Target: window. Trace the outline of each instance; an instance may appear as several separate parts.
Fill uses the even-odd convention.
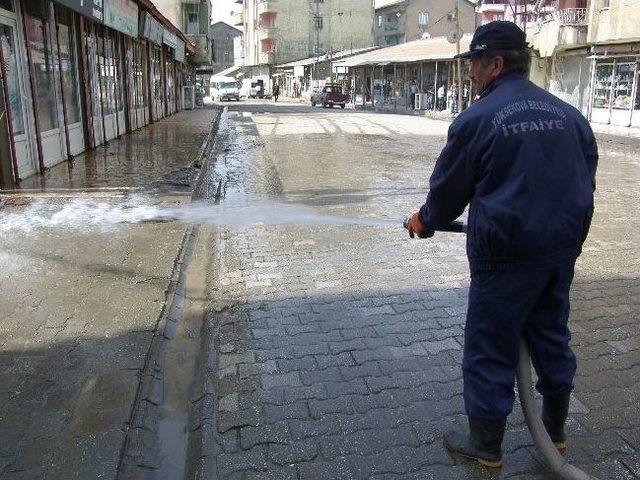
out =
[[[377,19],[377,23],[378,27],[381,27],[382,25],[382,16],[380,15],[378,15]]]
[[[58,127],[58,122],[55,92],[54,73],[54,66],[50,48],[50,34],[49,25],[47,21],[32,15],[28,13],[24,21],[27,34],[27,48],[31,50],[32,68],[32,82],[34,83],[36,96],[35,101],[37,113],[42,133]],[[32,1],[27,3],[31,5]]]
[[[315,17],[315,28],[319,30],[321,30],[323,27],[323,18],[318,16],[319,17]]]
[[[199,23],[200,15],[200,4],[186,3],[182,4],[183,13],[184,33],[189,34],[196,34],[200,33],[200,27]]]
[[[68,124],[78,123],[81,119],[80,112],[77,71],[77,64],[76,55],[73,38],[73,16],[71,11],[65,8],[59,7],[56,11],[59,26],[57,28],[60,58],[60,63],[62,67],[62,86],[64,93],[64,101]]]
[[[10,11],[13,11],[12,0],[0,0],[0,8],[3,9]]]
[[[427,26],[429,17],[428,12],[420,12],[419,15],[418,24],[421,26]]]

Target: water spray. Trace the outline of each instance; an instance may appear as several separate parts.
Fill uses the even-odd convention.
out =
[[[565,480],[598,480],[598,479],[571,465],[558,451],[548,434],[540,416],[538,415],[537,408],[532,388],[531,363],[528,345],[522,336],[520,342],[520,351],[516,374],[519,396],[525,419],[537,450],[548,467],[558,478]],[[444,232],[467,233],[467,225],[460,221],[456,221],[438,230]],[[403,223],[403,228],[408,229],[410,219],[406,218]]]

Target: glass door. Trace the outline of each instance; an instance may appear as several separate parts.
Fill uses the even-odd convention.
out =
[[[6,84],[9,97],[7,101],[11,114],[14,141],[19,178],[25,178],[35,173],[37,162],[32,152],[26,127],[28,117],[26,114],[27,102],[22,101],[26,96],[27,89],[24,72],[26,67],[23,63],[24,58],[17,50],[17,20],[0,15],[0,43],[5,61],[6,77],[0,80]]]
[[[74,155],[84,150],[84,137],[82,125],[77,58],[74,37],[73,13],[69,10],[57,5],[56,9],[57,31],[57,43],[59,59],[59,76],[63,106],[64,119],[69,139],[70,153]]]
[[[631,118],[632,98],[635,75],[635,62],[628,59],[617,59],[615,68],[614,81],[612,88],[612,99],[611,124],[621,126],[630,126]]]
[[[34,101],[41,142],[43,159],[45,167],[59,163],[63,158],[63,141],[61,136],[60,119],[58,108],[58,100],[55,77],[56,70],[51,41],[51,33],[48,20],[48,6],[44,1],[26,2],[27,15],[24,20],[26,27],[26,42],[30,53],[31,69],[31,80],[34,84],[35,96]]]
[[[610,123],[610,117],[612,90],[614,63],[597,63],[595,67],[595,76],[593,89],[592,104],[591,121],[598,123]]]
[[[640,61],[636,65],[635,88],[634,103],[633,107],[631,124],[635,127],[640,127]]]

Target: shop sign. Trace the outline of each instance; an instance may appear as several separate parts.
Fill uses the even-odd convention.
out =
[[[163,34],[163,43],[170,47],[174,49],[176,49],[178,44],[178,37],[174,34],[169,31],[165,28]]]
[[[163,35],[164,29],[161,23],[154,18],[149,12],[145,11],[140,16],[140,28],[141,36],[145,38],[158,45],[162,45],[163,39]]]
[[[103,12],[103,0],[57,0],[57,2],[85,16],[102,22],[104,17]]]
[[[132,0],[105,0],[104,11],[104,24],[131,37],[138,38],[138,5]]]
[[[184,64],[185,58],[185,42],[179,39],[176,40],[178,40],[177,45],[174,51],[174,57],[176,61],[183,62]]]

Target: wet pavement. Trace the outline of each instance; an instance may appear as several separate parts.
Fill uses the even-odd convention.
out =
[[[42,175],[36,175],[23,180],[20,185],[20,190],[37,190],[50,191],[62,189],[147,188],[154,187],[165,189],[183,189],[189,191],[196,172],[191,168],[191,164],[198,155],[203,139],[210,131],[216,109],[199,109],[192,111],[183,111],[96,148],[78,155],[70,162],[64,162],[51,168]]]
[[[183,393],[185,388],[161,387],[177,378],[173,372],[163,373],[164,358],[183,367],[181,373],[186,372],[193,346],[187,339],[199,337],[184,333],[196,321],[188,315],[194,302],[184,296],[197,296],[202,283],[185,274],[183,266],[202,264],[202,246],[196,242],[193,227],[177,222],[85,226],[64,222],[57,226],[48,224],[35,229],[17,228],[0,231],[0,453],[0,479],[40,479],[151,478],[148,472],[185,471],[186,441],[178,437],[169,447],[160,441],[161,433],[175,426],[186,431],[185,422],[173,421],[184,413],[174,406],[184,400],[171,392]],[[14,222],[31,214],[20,203],[41,201],[51,209],[76,201],[90,210],[96,206],[126,208],[146,205],[175,207],[191,202],[192,162],[198,162],[219,111],[212,109],[181,113],[76,158],[73,164],[55,166],[44,176],[24,180],[22,190],[0,197],[0,216],[14,214]],[[176,355],[166,340],[173,335],[181,352]],[[167,448],[176,457],[181,466],[167,464]],[[181,328],[172,327],[182,318],[188,319]]]
[[[495,473],[450,457],[441,446],[441,431],[464,420],[460,365],[469,278],[462,235],[440,233],[430,240],[409,241],[400,221],[424,201],[426,183],[449,124],[424,118],[254,101],[228,105],[213,146],[193,169],[217,112],[208,109],[181,113],[87,155],[22,184],[23,192],[51,203],[74,200],[122,206],[179,206],[191,202],[194,175],[201,170],[193,196],[249,211],[284,204],[284,214],[296,214],[301,224],[253,224],[211,227],[171,222],[129,224],[83,230],[46,226],[33,230],[0,230],[0,476],[5,479],[309,479],[547,479],[516,404],[505,440],[505,466]],[[603,479],[628,479],[640,477],[640,375],[639,298],[639,139],[599,136],[603,153],[598,174],[597,206],[591,234],[578,265],[573,291],[573,343],[579,363],[569,425],[568,460]],[[326,216],[356,218],[349,226],[328,222]],[[25,212],[24,207],[0,206],[0,214]]]
[[[448,455],[441,444],[441,432],[464,421],[461,370],[463,334],[469,279],[463,236],[440,233],[428,240],[410,241],[399,223],[423,202],[427,180],[445,139],[448,124],[430,119],[340,110],[313,109],[303,105],[244,102],[230,106],[215,169],[208,173],[225,203],[259,205],[264,199],[309,207],[322,214],[398,220],[397,227],[311,225],[251,226],[217,231],[213,264],[210,269],[207,368],[202,423],[196,427],[203,435],[201,478],[242,479],[547,479],[517,403],[509,420],[502,471],[489,471]],[[591,233],[578,264],[572,292],[572,343],[579,361],[568,429],[568,460],[602,479],[628,479],[640,477],[640,336],[637,329],[640,309],[640,218],[637,213],[640,188],[639,141],[602,136],[596,212]]]

